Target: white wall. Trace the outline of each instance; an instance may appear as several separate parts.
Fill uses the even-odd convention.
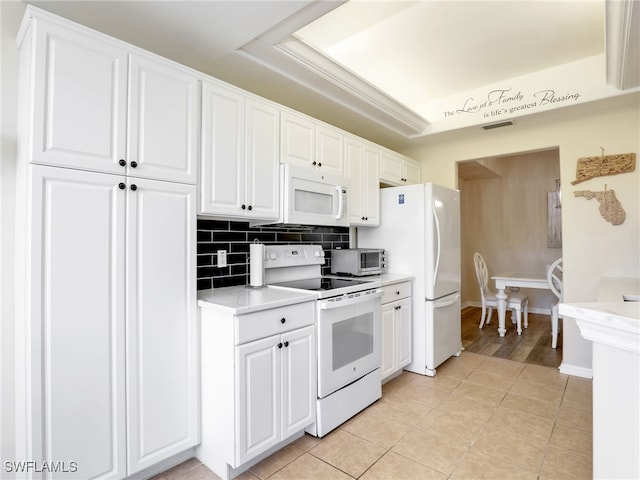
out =
[[[25,9],[25,4],[17,2],[0,1],[0,52],[1,62],[0,69],[1,101],[0,186],[0,356],[1,381],[0,388],[0,477],[5,478],[7,474],[4,470],[4,461],[15,460],[14,435],[14,337],[13,282],[14,209],[17,121],[18,54],[15,40],[18,28]]]
[[[565,290],[564,301],[569,302],[596,301],[600,277],[606,276],[640,277],[640,168],[631,173],[594,179],[572,186],[571,181],[575,179],[576,163],[577,158],[601,155],[600,147],[605,148],[605,154],[636,153],[637,161],[640,154],[640,94],[635,93],[596,103],[566,108],[560,111],[520,120],[513,126],[486,131],[479,128],[456,133],[452,132],[429,141],[428,145],[401,152],[422,162],[423,181],[431,181],[456,188],[456,162],[485,157],[559,147],[563,207],[562,223]],[[582,338],[573,319],[564,319],[562,372],[576,374],[591,372],[591,343]],[[626,212],[626,220],[622,225],[612,226],[600,217],[597,201],[574,197],[573,190],[602,191],[605,184],[615,191]]]

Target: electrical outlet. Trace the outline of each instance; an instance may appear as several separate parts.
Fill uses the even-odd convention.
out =
[[[220,267],[226,267],[227,265],[227,251],[225,250],[217,250],[217,266]]]

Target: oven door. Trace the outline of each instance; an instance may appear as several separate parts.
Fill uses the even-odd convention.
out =
[[[322,398],[362,377],[380,366],[381,330],[380,305],[381,290],[377,289],[366,292],[359,292],[348,297],[337,297],[341,299],[318,299],[318,396]]]

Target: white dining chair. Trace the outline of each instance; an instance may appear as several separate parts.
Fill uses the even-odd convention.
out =
[[[488,283],[488,269],[485,261],[480,253],[475,252],[473,256],[477,282],[480,289],[482,304],[482,313],[479,328],[482,329],[485,323],[486,317],[486,324],[489,324],[494,307],[497,308],[498,301],[495,293],[489,290]],[[512,318],[516,317],[517,328],[519,335],[522,330],[521,320],[524,315],[524,327],[528,328],[528,298],[525,294],[512,292],[508,295],[507,302],[507,309],[512,310]]]
[[[557,348],[557,342],[559,327],[559,305],[563,300],[563,268],[562,257],[554,261],[549,267],[547,271],[547,280],[549,287],[553,294],[557,297],[557,301],[551,306],[552,342],[552,348]]]

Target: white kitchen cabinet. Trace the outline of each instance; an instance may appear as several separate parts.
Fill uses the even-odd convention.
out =
[[[340,130],[321,123],[309,117],[284,110],[281,114],[281,162],[298,165],[310,168],[318,169],[337,176],[344,176],[344,133]]]
[[[345,176],[350,179],[349,200],[350,224],[354,226],[378,226],[380,222],[379,153],[379,149],[372,145],[354,138],[348,137],[345,143]]]
[[[339,176],[344,176],[344,135],[342,131],[338,129],[324,125],[316,125],[316,154],[315,159],[318,168],[324,172]]]
[[[202,122],[203,136],[200,213],[205,214],[252,219],[277,219],[279,215],[279,111],[275,106],[246,95],[238,90],[204,81],[202,104],[203,115]]]
[[[30,150],[29,161],[34,163],[188,183],[196,183],[199,114],[198,103],[198,80],[190,71],[166,60],[135,50],[114,39],[35,9],[29,9],[26,18],[37,12],[30,21],[24,23],[21,32],[21,78],[28,87],[25,102],[29,105],[24,112],[28,138],[26,142]]]
[[[195,289],[195,186],[184,185],[62,168],[35,165],[29,168],[31,210],[27,212],[24,256],[26,289],[17,310],[25,326],[19,335],[24,345],[24,386],[18,390],[24,397],[22,417],[28,422],[25,441],[32,453],[24,457],[35,460],[66,459],[77,461],[78,469],[70,478],[123,478],[193,446],[198,442],[198,420]]]
[[[238,315],[206,307],[200,307],[201,330],[202,380],[202,442],[196,452],[197,457],[220,477],[226,479],[236,475],[290,441],[315,422],[317,393],[315,315],[314,301]]]
[[[122,478],[126,476],[125,305],[125,211],[127,191],[118,189],[120,178],[115,176],[53,167],[33,166],[29,178],[31,188],[26,195],[32,207],[21,220],[27,222],[20,231],[30,231],[20,256],[18,273],[25,278],[16,287],[25,286],[16,304],[18,340],[16,347],[18,368],[21,373],[17,378],[17,433],[25,437],[17,445],[16,457],[41,462],[45,460],[77,461],[77,471],[69,474],[69,478]]]
[[[151,56],[137,53],[130,55],[129,74],[129,111],[126,161],[129,175],[153,179],[192,184],[197,183],[197,165],[200,124],[199,95],[199,80],[193,73],[174,64]]]
[[[382,346],[381,351],[381,376],[383,382],[391,378],[401,371],[403,367],[411,363],[411,324],[412,320],[411,297],[411,282],[402,282],[383,286],[383,293],[381,311]]]
[[[380,182],[388,185],[395,186],[421,183],[421,168],[418,163],[408,158],[394,152],[387,150],[382,150],[380,161]]]
[[[189,125],[188,137],[197,133],[196,84],[166,64],[118,41],[28,6],[20,38],[20,155],[16,174],[17,218],[16,318],[17,412],[16,418],[17,458],[37,462],[74,461],[78,470],[65,472],[69,478],[125,478],[182,455],[199,442],[199,416],[197,372],[196,247],[196,192],[193,162],[170,165],[168,157],[188,149],[180,125]],[[127,97],[129,102],[129,146],[136,145],[137,165],[120,166],[117,161],[126,150]],[[143,176],[177,179],[184,183],[161,181]],[[165,118],[174,114],[182,117],[178,124]],[[127,88],[127,78],[138,83]]]
[[[198,340],[196,298],[196,186],[143,179],[128,179],[127,204],[126,282],[127,288],[126,336],[128,475],[135,473],[194,446],[199,440]]]
[[[273,336],[238,346],[237,351],[238,366],[237,373],[238,399],[239,405],[238,409],[237,464],[241,465],[311,424],[315,419],[315,400],[309,376],[315,358],[314,327],[310,326],[280,335]]]

